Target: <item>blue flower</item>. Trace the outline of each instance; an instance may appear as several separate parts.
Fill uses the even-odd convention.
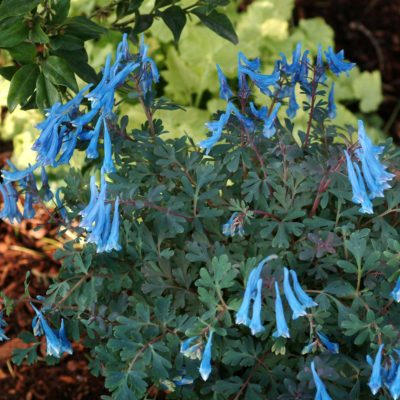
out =
[[[286,111],[287,116],[292,119],[293,118],[295,118],[297,111],[300,107],[296,100],[295,87],[294,85],[290,87],[291,91],[290,92],[289,105]]]
[[[309,83],[307,78],[308,78],[309,65],[310,63],[308,58],[309,50],[306,50],[303,54],[300,65],[293,77],[294,82],[299,82],[303,85],[308,86]]]
[[[325,72],[325,68],[323,62],[323,57],[322,46],[319,44],[318,46],[316,62],[316,71],[318,82],[324,83],[327,79],[326,73]]]
[[[154,61],[149,57],[147,55],[148,46],[144,42],[144,36],[142,33],[140,47],[139,53],[140,51],[140,64],[141,62],[140,71],[140,83],[143,93],[146,94],[151,91],[153,81],[156,84],[159,80],[159,73],[156,65]]]
[[[7,327],[8,324],[7,323],[3,318],[3,311],[0,311],[0,342],[5,340],[9,340],[9,338],[5,335],[4,328]]]
[[[115,172],[115,168],[113,163],[112,156],[111,140],[110,135],[108,129],[106,120],[104,118],[103,122],[104,132],[104,153],[103,168],[106,173],[113,173]]]
[[[19,170],[13,165],[8,161],[9,165],[11,165],[13,170],[12,171],[2,170],[1,171],[2,175],[4,179],[11,182],[15,181],[19,181],[27,177],[32,174],[33,171],[39,167],[39,163],[37,163],[24,170]]]
[[[327,350],[332,353],[337,354],[339,353],[339,344],[337,343],[331,342],[325,334],[321,332],[317,332],[317,334],[322,343]]]
[[[233,109],[233,104],[228,101],[226,112],[221,114],[220,118],[216,121],[208,122],[206,125],[212,133],[211,137],[207,139],[200,142],[199,145],[202,148],[206,149],[205,153],[208,155],[211,149],[220,139],[222,135],[222,132],[229,119],[231,113]]]
[[[392,361],[392,365],[395,372],[395,374],[389,386],[389,390],[394,400],[396,400],[400,398],[400,366],[396,365],[393,359]]]
[[[193,384],[194,380],[192,377],[188,376],[181,376],[173,379],[174,384],[179,387],[182,386],[186,385],[190,385]]]
[[[318,345],[318,341],[316,339],[305,346],[302,350],[301,354],[303,355],[308,354],[312,352],[316,351]]]
[[[241,324],[249,326],[250,322],[249,317],[249,310],[250,304],[252,299],[255,299],[256,295],[257,287],[257,283],[260,278],[261,273],[264,266],[267,262],[278,257],[275,255],[270,255],[262,260],[257,266],[256,268],[253,268],[249,275],[246,286],[245,291],[241,305],[236,315],[236,324]]]
[[[297,273],[293,270],[290,270],[291,278],[292,276],[294,290],[298,299],[302,304],[305,308],[309,308],[314,307],[319,305],[309,296],[308,296],[302,288],[298,281]]]
[[[98,148],[98,142],[101,129],[101,128],[103,124],[103,118],[100,116],[97,121],[94,129],[88,146],[86,150],[86,152],[87,158],[91,159],[95,159],[99,157],[97,146]]]
[[[55,193],[55,199],[57,207],[57,210],[60,214],[62,218],[66,221],[68,220],[67,212],[63,203],[61,200],[60,195],[61,190],[62,189],[58,188]]]
[[[328,97],[328,114],[329,118],[333,119],[336,118],[337,111],[336,110],[336,106],[334,98],[334,83],[333,81]]]
[[[8,219],[11,224],[15,223],[13,222],[20,223],[22,220],[22,215],[19,210],[17,204],[18,198],[18,194],[13,186],[11,182],[4,182],[4,184],[0,184],[0,192],[3,198],[4,206],[0,213],[0,219]]]
[[[259,333],[266,331],[262,324],[261,320],[262,304],[262,283],[263,283],[262,279],[258,279],[256,287],[256,291],[257,290],[253,306],[252,318],[249,326],[251,330],[252,335],[257,335],[255,334]]]
[[[286,56],[282,53],[280,53],[282,60],[282,71],[288,75],[292,75],[296,73],[301,66],[300,64],[301,54],[301,43],[298,43],[292,55],[292,64],[289,65],[287,61]]]
[[[318,375],[315,368],[315,365],[314,360],[311,364],[311,367],[313,378],[317,391],[315,398],[315,400],[332,400],[328,393],[324,384]]]
[[[280,78],[280,72],[278,71],[274,72],[270,75],[263,74],[255,71],[247,67],[239,66],[239,74],[243,76],[247,75],[250,79],[260,90],[263,94],[271,95],[271,91],[270,91],[269,87],[276,84]]]
[[[344,151],[347,163],[348,178],[352,187],[353,194],[352,201],[357,204],[363,205],[359,212],[369,213],[373,213],[372,204],[366,191],[364,181],[358,166],[357,164],[353,164],[347,151]]]
[[[285,266],[284,271],[284,279],[283,286],[285,295],[290,307],[291,308],[293,313],[292,315],[292,319],[294,320],[301,316],[304,316],[308,314],[305,310],[305,306],[300,303],[296,297],[291,286],[289,278],[289,272],[287,268]]]
[[[227,101],[233,96],[232,90],[230,88],[226,78],[221,69],[219,65],[217,63],[217,69],[219,82],[220,86],[220,90],[219,94],[221,98]]]
[[[121,247],[119,243],[118,244],[119,238],[119,226],[120,222],[119,215],[119,198],[118,195],[115,201],[113,219],[112,221],[110,233],[108,237],[107,241],[105,245],[105,250],[106,252],[110,252],[113,250],[117,251],[121,250]]]
[[[199,359],[201,358],[202,350],[201,352],[202,348],[200,341],[199,343],[199,336],[195,336],[187,339],[182,342],[180,348],[180,352],[185,356],[191,359]],[[192,343],[194,342],[197,341],[197,343],[193,344]]]
[[[335,54],[335,53],[332,48],[333,47],[328,47],[328,49],[325,53],[326,59],[328,63],[330,69],[335,75],[339,76],[342,72],[346,73],[347,76],[349,76],[349,71],[354,68],[356,64],[344,61],[344,51],[342,50],[339,52]]]
[[[47,350],[46,348],[47,355],[53,356],[59,358],[60,358],[64,351],[72,355],[72,347],[66,336],[63,319],[58,333],[52,330],[52,329],[48,324],[41,311],[39,311],[31,302],[31,305],[34,310],[36,314],[37,318],[33,320],[34,330],[34,335],[39,335],[44,334],[46,338]],[[40,324],[40,328],[36,327]]]
[[[277,327],[276,331],[273,333],[273,337],[281,337],[290,338],[290,334],[289,329],[286,322],[284,314],[283,306],[279,290],[278,284],[279,283],[275,282],[275,290],[276,294],[275,305],[276,325]]]
[[[261,107],[258,111],[255,106],[251,101],[250,108],[253,115],[264,122],[263,132],[263,136],[267,138],[271,138],[275,134],[276,130],[275,125],[275,121],[279,110],[281,106],[281,103],[277,103],[272,111],[269,114],[267,107]]]
[[[236,212],[232,214],[227,223],[224,224],[222,228],[222,233],[226,236],[234,237],[237,233],[240,237],[244,235],[243,222],[243,218],[238,218],[239,214],[240,213]]]
[[[400,302],[400,277],[399,277],[394,288],[391,293],[391,294],[393,298],[396,302]]]
[[[204,381],[206,381],[211,373],[211,359],[212,343],[213,331],[209,332],[209,336],[203,353],[201,362],[199,370],[201,376]]]
[[[43,197],[44,201],[49,201],[53,198],[53,194],[49,187],[48,178],[45,168],[42,165],[41,170],[41,177],[42,183],[41,192],[43,192]]]
[[[373,363],[371,376],[368,385],[370,388],[373,395],[374,395],[378,392],[382,385],[381,367],[382,359],[382,351],[384,346],[385,345],[381,344],[376,355],[375,359]]]

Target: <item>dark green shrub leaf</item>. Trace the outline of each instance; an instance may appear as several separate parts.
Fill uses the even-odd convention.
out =
[[[76,92],[78,91],[78,87],[75,78],[74,74],[69,66],[66,61],[59,57],[55,56],[50,56],[46,61],[43,68],[43,72],[46,78],[50,80],[53,84],[65,86]]]
[[[178,42],[182,31],[186,23],[186,15],[184,11],[180,7],[176,6],[171,6],[165,10],[160,13],[161,17],[165,23],[171,31],[174,37],[175,42]]]

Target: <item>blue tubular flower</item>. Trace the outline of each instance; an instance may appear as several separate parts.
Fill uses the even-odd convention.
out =
[[[267,107],[261,107],[258,111],[255,106],[251,101],[250,108],[253,115],[264,122],[263,132],[263,136],[267,138],[271,138],[275,134],[276,130],[275,125],[275,121],[279,110],[281,106],[281,103],[277,103],[272,111],[269,114]]]
[[[232,90],[230,88],[226,78],[221,69],[219,65],[217,63],[217,69],[219,82],[220,86],[220,90],[219,94],[221,99],[223,99],[227,101],[233,96]]]
[[[331,342],[325,334],[321,332],[317,332],[317,334],[322,343],[327,350],[332,353],[337,354],[339,353],[339,344],[337,343]]]
[[[23,218],[25,219],[29,219],[34,218],[34,217],[36,213],[33,207],[33,205],[35,201],[35,197],[32,192],[28,191],[25,194],[24,209],[23,214]]]
[[[391,294],[393,298],[396,302],[400,302],[400,277],[399,277],[394,288],[391,293]]]
[[[314,352],[317,348],[318,342],[317,340],[313,340],[315,341],[311,342],[303,348],[301,354],[303,355],[308,354]]]
[[[43,193],[44,191],[43,196],[44,201],[49,201],[53,198],[53,194],[51,190],[50,189],[48,182],[48,177],[45,169],[42,165],[41,170],[41,175],[42,185],[41,190]]]
[[[73,354],[72,346],[70,342],[67,337],[64,324],[64,319],[61,319],[61,324],[58,336],[60,341],[61,347],[60,351],[61,353],[65,352],[69,354]]]
[[[324,384],[318,375],[315,368],[315,365],[314,360],[311,364],[311,368],[314,382],[316,387],[317,392],[315,398],[315,400],[332,400],[328,393]]]
[[[111,227],[111,209],[112,207],[110,203],[105,205],[104,218],[105,218],[101,231],[100,238],[95,242],[97,246],[97,253],[101,253],[105,251],[108,238],[109,238]],[[89,242],[92,235],[90,235],[88,239],[88,243]]]
[[[323,62],[323,56],[322,47],[319,43],[318,48],[316,61],[316,65],[318,81],[322,83],[326,81],[327,79],[326,73],[325,72],[325,68]]]
[[[239,66],[239,75],[247,75],[254,84],[259,88],[261,92],[267,95],[271,95],[271,91],[270,91],[269,87],[276,84],[280,78],[280,72],[278,71],[274,72],[270,75],[263,74],[255,71],[247,67]]]
[[[182,377],[177,377],[173,379],[174,384],[179,387],[182,386],[186,385],[190,385],[193,384],[194,380],[192,377],[188,376],[180,376]]]
[[[301,43],[297,43],[295,50],[293,52],[292,59],[292,63],[290,66],[288,63],[286,57],[283,53],[280,53],[282,60],[282,69],[287,75],[291,75],[295,74],[300,67],[301,49]]]
[[[106,173],[114,173],[115,169],[114,164],[112,158],[112,151],[110,134],[109,133],[106,120],[104,118],[103,122],[104,132],[104,155],[103,168]]]
[[[11,182],[15,181],[19,181],[29,176],[33,171],[39,167],[39,164],[37,163],[24,170],[19,170],[13,165],[8,161],[9,165],[11,165],[13,170],[12,171],[2,170],[1,171],[2,175],[4,179]]]
[[[344,61],[344,51],[342,50],[339,52],[335,54],[335,53],[332,48],[333,47],[328,47],[328,49],[325,53],[326,59],[328,63],[330,69],[335,75],[339,76],[342,72],[346,73],[347,76],[349,76],[349,71],[354,68],[356,64]]]
[[[225,113],[221,114],[220,118],[216,121],[208,122],[206,125],[212,133],[211,137],[200,142],[199,145],[202,148],[206,149],[206,154],[208,155],[211,149],[220,139],[222,135],[222,132],[229,119],[231,113],[233,109],[232,103],[228,102],[227,108]]]
[[[285,295],[290,307],[291,308],[293,313],[292,315],[292,319],[294,320],[301,316],[303,316],[307,315],[307,313],[304,306],[299,302],[294,293],[290,284],[289,276],[289,272],[287,268],[285,266],[284,271],[284,279],[283,286]]]
[[[112,223],[111,226],[111,230],[109,235],[105,246],[105,250],[106,252],[110,252],[113,250],[117,251],[121,250],[121,246],[118,242],[119,238],[119,198],[118,195],[115,201],[114,212]]]
[[[231,215],[231,216],[228,221],[228,222],[223,225],[222,230],[223,235],[233,237],[237,234],[240,236],[244,236],[243,222],[241,218],[238,218],[239,214],[240,213],[236,212]]]
[[[306,50],[303,54],[301,61],[300,66],[297,70],[294,76],[294,80],[295,82],[299,82],[303,85],[307,85],[309,84],[308,79],[307,81],[308,75],[309,65],[310,63],[308,58],[309,50]]]
[[[267,262],[278,257],[275,255],[271,255],[262,260],[257,266],[258,267],[253,268],[249,275],[246,286],[245,291],[241,305],[236,315],[236,319],[235,320],[236,324],[241,324],[249,326],[250,322],[249,317],[249,309],[252,298],[254,300],[257,288],[257,283],[260,278],[261,273],[264,266]]]
[[[9,340],[9,338],[5,335],[4,328],[8,325],[6,321],[4,321],[3,316],[3,311],[0,311],[0,342],[4,341],[5,340]]]
[[[213,331],[211,331],[208,338],[203,354],[202,359],[199,370],[201,376],[204,381],[206,381],[211,373],[211,359],[212,343]]]
[[[373,395],[374,395],[378,392],[382,385],[381,369],[382,357],[382,351],[384,346],[385,345],[381,344],[376,355],[372,368],[372,372],[368,385],[370,388]]]
[[[367,194],[363,178],[362,179],[361,173],[357,164],[353,164],[347,151],[344,151],[347,163],[348,176],[350,183],[352,187],[353,194],[352,201],[357,204],[363,205],[359,212],[368,213],[373,213],[372,204]]]
[[[140,68],[140,77],[141,75],[140,83],[143,93],[146,94],[151,91],[153,81],[156,84],[159,80],[159,73],[156,65],[154,61],[149,57],[147,55],[148,46],[144,42],[144,34],[142,34],[139,52],[141,65]]]
[[[99,155],[97,147],[98,147],[98,142],[101,129],[103,122],[103,118],[100,116],[97,121],[91,137],[90,140],[89,144],[86,150],[86,154],[87,158],[92,159],[97,159]]]
[[[389,387],[390,394],[391,394],[394,400],[396,400],[400,398],[400,367],[398,366],[394,377]],[[392,365],[395,365],[395,369],[396,367],[396,366],[394,362],[393,360]]]
[[[96,203],[98,198],[99,193],[98,192],[96,182],[96,178],[93,174],[90,179],[90,200],[88,205],[83,210],[79,212],[79,216],[80,215],[84,217],[87,216],[92,209]]]
[[[180,352],[185,356],[191,359],[201,359],[201,353],[202,347],[200,342],[198,342],[193,345],[191,344],[195,341],[199,341],[199,336],[194,336],[196,337],[192,337],[185,340],[181,343]]]
[[[290,87],[290,92],[289,105],[286,111],[287,116],[292,119],[296,117],[297,111],[300,107],[296,100],[295,87],[294,85]]]
[[[318,304],[309,296],[308,296],[302,288],[298,281],[297,273],[293,270],[290,270],[291,278],[292,276],[294,290],[298,299],[302,304],[305,308],[309,308],[318,306]]]
[[[17,204],[18,198],[18,194],[14,188],[11,182],[5,182],[4,184],[0,184],[0,192],[3,198],[4,206],[0,213],[0,219],[8,219],[11,224],[15,222],[18,223],[22,221],[22,215],[19,210]]]
[[[278,284],[279,283],[275,282],[275,289],[276,295],[275,304],[276,324],[277,328],[275,332],[273,333],[273,337],[281,337],[290,338],[289,328],[288,327],[285,318],[284,313],[283,306],[279,290]]]
[[[63,219],[67,221],[68,219],[67,213],[64,205],[62,201],[61,202],[60,193],[61,189],[59,187],[56,191],[55,195],[55,199],[57,207],[57,210],[60,214]]]
[[[255,72],[258,72],[260,68],[261,64],[261,62],[260,58],[256,58],[252,60],[249,60],[240,50],[238,53],[238,71],[239,69],[239,72],[241,67],[245,67],[250,69]]]
[[[334,98],[334,83],[333,81],[328,97],[328,114],[329,118],[333,119],[336,118],[337,111],[336,110],[336,106]]]
[[[47,349],[46,350],[47,355],[53,356],[59,358],[61,357],[62,353],[62,345],[60,340],[56,332],[54,332],[48,324],[41,311],[39,311],[31,302],[31,305],[35,312],[37,316],[37,322],[40,323],[41,330],[44,334],[46,338]]]
[[[257,335],[255,334],[259,333],[266,331],[262,324],[261,320],[262,302],[262,283],[263,283],[262,279],[258,279],[256,288],[257,290],[256,296],[254,301],[253,308],[252,318],[249,326],[251,330],[252,335]]]

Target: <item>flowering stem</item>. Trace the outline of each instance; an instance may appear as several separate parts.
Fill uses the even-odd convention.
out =
[[[309,143],[309,138],[314,114],[316,98],[316,92],[318,84],[317,79],[316,81],[317,73],[315,65],[313,68],[313,76],[311,85],[312,87],[311,97],[311,101],[309,117],[307,125],[306,136],[304,144],[304,147],[307,147]]]
[[[278,222],[281,222],[281,219],[275,215],[271,213],[263,211],[264,210],[252,210],[253,213],[258,215],[262,215],[263,217],[267,217],[272,219]]]
[[[151,135],[153,139],[154,140],[156,136],[155,126],[154,125],[153,118],[153,114],[150,108],[146,105],[143,94],[142,90],[140,88],[138,80],[135,84],[137,92],[139,96],[138,97],[146,116],[148,123]]]

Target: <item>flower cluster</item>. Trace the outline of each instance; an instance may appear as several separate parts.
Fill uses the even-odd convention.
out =
[[[378,197],[384,197],[383,191],[390,188],[389,181],[393,179],[395,175],[386,171],[386,167],[381,162],[379,157],[383,151],[383,146],[377,146],[373,145],[371,140],[366,133],[363,121],[358,120],[358,140],[359,148],[354,152],[361,163],[361,170],[358,163],[352,161],[350,156],[347,151],[344,152],[346,157],[348,174],[349,180],[351,184],[353,192],[352,202],[362,205],[359,212],[373,214],[373,208],[371,200]],[[367,192],[367,187],[369,192]]]
[[[132,55],[129,51],[127,36],[124,34],[118,46],[114,63],[111,63],[111,55],[107,56],[101,79],[95,87],[90,84],[85,87],[71,99],[64,104],[57,102],[47,112],[46,119],[37,125],[40,133],[32,148],[37,152],[36,163],[24,170],[19,170],[9,162],[10,170],[1,170],[5,181],[0,187],[0,192],[3,198],[4,206],[0,213],[0,218],[19,223],[24,218],[33,218],[35,214],[33,205],[42,201],[48,202],[54,197],[62,217],[66,221],[67,215],[57,190],[54,196],[50,189],[45,167],[56,167],[63,164],[69,164],[78,142],[86,143],[86,157],[93,160],[99,157],[98,149],[100,137],[103,137],[103,154],[102,173],[115,173],[110,130],[116,117],[113,112],[116,91],[121,87],[129,87],[128,82],[132,83],[141,96],[145,97],[151,95],[153,81],[158,83],[159,75],[155,62],[147,55],[148,48],[142,38],[138,54]],[[118,213],[119,199],[115,200],[113,222],[110,222],[111,203],[105,204],[106,184],[98,196],[96,191],[94,179],[91,179],[91,202],[80,214],[84,217],[81,224],[90,234],[87,241],[97,244],[98,252],[116,250],[121,250],[118,241],[119,219]],[[33,171],[41,167],[42,186],[40,191],[43,195],[41,200]],[[19,196],[16,186],[18,184],[21,192],[25,193],[23,215],[18,209]]]
[[[71,344],[68,339],[66,333],[63,319],[61,319],[61,324],[60,328],[58,332],[52,329],[49,325],[42,312],[43,311],[38,310],[31,302],[31,305],[36,314],[32,322],[32,326],[33,332],[35,336],[40,336],[44,335],[46,339],[47,349],[46,348],[47,355],[52,356],[58,358],[65,352],[71,355],[73,352]]]
[[[226,236],[228,236],[233,237],[237,235],[242,236],[244,235],[244,227],[243,229],[244,221],[244,215],[245,214],[236,212],[231,215],[231,216],[227,222],[223,225],[222,229],[222,233]]]
[[[282,105],[287,102],[286,114],[291,120],[295,117],[299,108],[296,98],[296,87],[299,86],[301,91],[309,96],[317,94],[317,84],[324,84],[327,78],[323,57],[322,47],[319,45],[315,66],[311,65],[308,49],[302,53],[301,44],[298,44],[293,53],[292,60],[290,64],[285,55],[281,54],[281,59],[276,61],[273,72],[269,75],[261,72],[261,64],[260,59],[249,60],[243,53],[239,52],[238,59],[238,92],[236,98],[231,88],[219,65],[217,65],[218,76],[220,85],[220,97],[228,102],[226,110],[217,121],[213,121],[206,124],[212,135],[207,139],[200,142],[199,146],[205,149],[207,155],[216,143],[221,140],[222,133],[231,115],[235,115],[250,142],[257,125],[254,120],[259,120],[262,125],[262,135],[266,138],[271,138],[276,134],[277,116]],[[345,62],[343,51],[335,54],[331,47],[325,53],[327,67],[335,74],[348,73],[356,64]],[[257,109],[253,102],[249,102],[249,109],[245,106],[251,93],[250,84],[256,86],[261,92],[272,99],[271,107],[263,106]],[[328,97],[328,116],[332,119],[336,117],[336,107],[334,99],[334,84],[332,83]],[[232,103],[236,99],[240,99],[241,111]]]

